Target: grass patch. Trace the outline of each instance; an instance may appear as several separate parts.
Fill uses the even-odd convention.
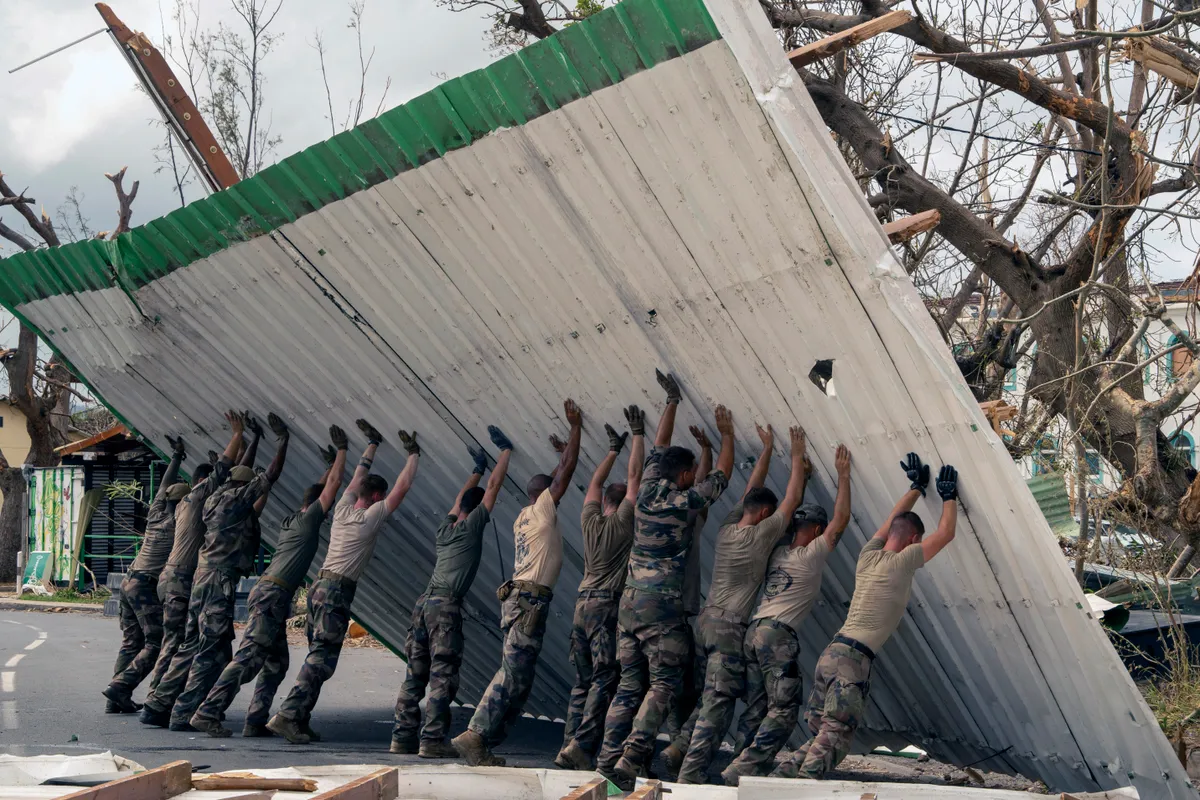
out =
[[[40,596],[29,593],[24,594],[21,599],[50,603],[102,604],[112,595],[106,588],[99,588],[91,592],[79,592],[72,587],[58,588],[51,596]]]

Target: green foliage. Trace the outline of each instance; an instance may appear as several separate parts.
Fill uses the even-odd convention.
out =
[[[604,0],[577,0],[575,11],[576,15],[581,19],[586,18],[604,9]]]

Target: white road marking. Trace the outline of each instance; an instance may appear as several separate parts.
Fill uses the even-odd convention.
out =
[[[46,639],[38,639],[33,641],[28,645],[24,649],[28,651],[34,650],[42,644]]]
[[[39,636],[37,637],[41,640],[44,640],[48,638],[48,633],[44,631],[39,631]]]
[[[5,664],[5,668],[12,668],[17,666],[18,664],[25,656],[24,654],[18,654],[11,657]]]
[[[15,693],[15,672],[8,671],[6,672],[0,672],[0,691],[7,693]]]
[[[18,728],[18,721],[17,710],[15,701],[0,701],[0,729],[10,730],[14,730]]]

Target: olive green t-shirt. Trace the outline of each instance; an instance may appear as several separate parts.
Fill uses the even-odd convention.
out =
[[[740,501],[726,517],[718,533],[706,606],[718,609],[737,616],[740,621],[748,622],[765,575],[768,559],[788,526],[789,518],[778,511],[756,525],[739,526],[744,509]]]
[[[886,539],[871,539],[861,550],[856,570],[855,588],[847,618],[840,632],[844,636],[857,640],[877,653],[897,627],[904,614],[911,591],[912,582],[917,570],[924,566],[924,554],[920,543],[914,543],[897,553],[884,550]]]
[[[483,536],[490,516],[486,507],[480,503],[465,519],[460,520],[453,516],[447,516],[436,533],[436,562],[426,591],[446,594],[462,599],[470,589],[476,576],[481,558]]]
[[[327,516],[320,502],[314,502],[306,510],[294,513],[284,518],[280,525],[279,535],[272,560],[264,574],[278,580],[291,589],[299,587],[306,575],[318,547],[320,530]]]
[[[579,586],[580,590],[611,590],[618,594],[623,591],[628,569],[629,554],[632,546],[634,531],[635,505],[627,499],[623,499],[617,509],[610,515],[603,515],[600,502],[589,502],[584,505],[581,522],[584,545],[585,576]]]

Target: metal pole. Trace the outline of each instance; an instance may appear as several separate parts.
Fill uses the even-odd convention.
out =
[[[97,30],[71,42],[22,64],[9,70],[8,73],[11,74],[80,43],[95,36],[110,30],[106,27]]]

